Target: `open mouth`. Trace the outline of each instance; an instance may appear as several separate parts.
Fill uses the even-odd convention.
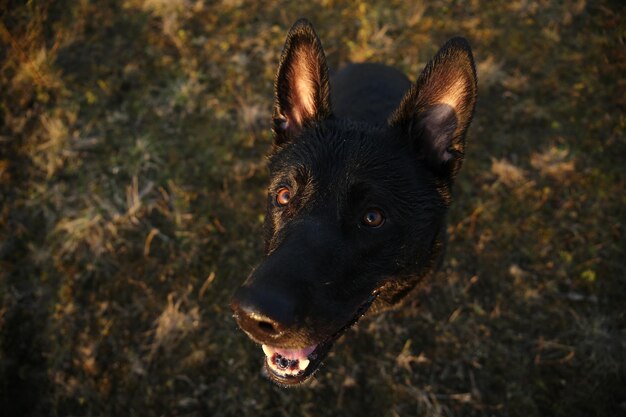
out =
[[[329,349],[322,353],[320,347],[323,345],[318,344],[299,349],[283,349],[271,347],[267,345],[262,346],[265,356],[265,367],[271,379],[282,385],[292,385],[299,384],[305,381],[319,368],[321,361],[326,355]]]
[[[359,309],[357,313],[353,319],[331,337],[320,343],[297,349],[287,349],[275,347],[263,344],[262,348],[265,355],[265,362],[264,364],[270,378],[275,382],[281,385],[288,386],[300,384],[309,379],[319,368],[323,360],[329,353],[334,343],[343,333],[357,322],[366,312],[376,297],[374,293]]]
[[[321,343],[313,345],[300,349],[286,349],[276,348],[266,345],[261,345],[265,355],[265,367],[270,378],[275,382],[284,386],[290,386],[300,384],[308,380],[319,368],[330,351],[333,344],[347,328],[354,324],[356,319],[331,338]]]

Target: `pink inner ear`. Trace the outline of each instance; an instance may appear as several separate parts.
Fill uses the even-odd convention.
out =
[[[457,77],[452,83],[448,85],[443,87],[438,98],[437,102],[448,105],[454,109],[458,111],[460,105],[462,101],[466,94],[466,84],[462,77]]]
[[[318,80],[321,74],[317,74],[315,65],[316,59],[311,53],[300,47],[298,50],[294,51],[293,64],[290,74],[291,86],[292,91],[291,95],[292,101],[292,114],[295,124],[301,125],[305,119],[314,117],[317,109],[315,102]]]

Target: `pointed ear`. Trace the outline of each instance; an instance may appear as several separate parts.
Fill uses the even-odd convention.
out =
[[[320,42],[310,22],[305,19],[300,19],[293,25],[288,34],[275,80],[274,106],[273,113],[273,128],[276,144],[280,145],[296,137],[304,126],[312,122],[322,120],[330,116],[331,112],[330,95],[330,89],[325,55]]]
[[[477,78],[472,53],[468,42],[463,38],[457,37],[448,41],[427,65],[416,82],[404,97],[399,107],[390,118],[389,124],[402,130],[407,134],[419,156],[425,160],[437,174],[452,180],[461,166],[465,149],[465,136],[473,115],[477,96]]]

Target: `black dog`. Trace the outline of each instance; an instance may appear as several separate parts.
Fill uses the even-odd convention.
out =
[[[306,380],[315,372],[337,338],[369,309],[380,310],[398,303],[415,285],[438,266],[444,251],[446,214],[451,201],[450,188],[463,160],[466,131],[471,121],[476,101],[477,83],[472,53],[466,39],[456,38],[449,40],[426,67],[415,84],[393,68],[377,64],[352,64],[335,75],[330,83],[323,48],[311,24],[302,18],[290,29],[280,61],[275,83],[273,126],[275,144],[269,157],[270,182],[266,219],[266,257],[236,293],[231,303],[237,323],[253,340],[263,345],[266,369],[273,380],[282,385],[298,384]]]

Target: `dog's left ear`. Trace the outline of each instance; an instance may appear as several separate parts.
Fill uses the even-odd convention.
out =
[[[468,42],[463,38],[457,37],[448,41],[427,65],[416,82],[407,93],[398,108],[390,117],[389,124],[404,131],[409,137],[420,158],[423,158],[436,174],[451,180],[461,167],[465,149],[465,136],[473,115],[477,96],[477,78],[472,53]]]
[[[273,116],[273,128],[276,144],[280,145],[296,137],[305,126],[313,122],[322,120],[330,116],[331,112],[330,95],[330,88],[325,55],[321,43],[310,22],[305,19],[300,19],[293,25],[288,34],[276,76]]]

